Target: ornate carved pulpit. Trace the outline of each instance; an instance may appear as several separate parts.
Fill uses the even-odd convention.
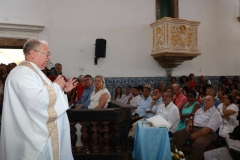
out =
[[[173,68],[175,68],[180,65],[185,61],[187,60],[191,60],[199,55],[200,55],[200,53],[198,49],[198,27],[200,23],[201,22],[191,21],[175,18],[165,17],[151,24],[151,26],[153,29],[153,48],[151,56],[165,69],[168,76],[171,76]]]

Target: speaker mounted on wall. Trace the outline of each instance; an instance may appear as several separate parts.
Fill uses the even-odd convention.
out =
[[[106,40],[104,39],[96,39],[95,46],[95,55],[94,62],[96,66],[97,64],[97,60],[100,58],[105,58],[106,56]]]

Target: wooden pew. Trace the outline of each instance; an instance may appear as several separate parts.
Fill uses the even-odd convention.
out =
[[[92,159],[96,160],[100,159],[119,160],[127,160],[131,153],[128,149],[128,131],[131,126],[132,112],[136,107],[112,100],[108,105],[107,109],[82,109],[78,110],[70,109],[67,112],[70,123],[71,131],[71,138],[73,155],[75,160],[88,160]],[[75,146],[77,139],[75,124],[78,122],[80,122],[82,126],[81,130],[82,134],[81,138],[83,145],[83,149],[81,153],[76,153],[76,148]]]

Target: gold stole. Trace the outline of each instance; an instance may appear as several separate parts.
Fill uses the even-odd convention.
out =
[[[42,80],[42,81],[48,92],[49,98],[49,103],[47,111],[48,111],[48,116],[49,116],[46,126],[47,124],[48,133],[49,131],[49,136],[51,140],[53,154],[53,158],[54,160],[58,160],[59,158],[59,150],[58,133],[58,129],[57,124],[55,121],[57,118],[57,114],[54,108],[54,107],[56,100],[56,95],[54,90],[52,86],[49,86],[32,65],[30,62],[25,61],[21,63],[18,65],[26,66],[30,68],[38,74]]]

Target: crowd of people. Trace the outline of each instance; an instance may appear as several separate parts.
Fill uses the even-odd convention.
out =
[[[171,126],[169,133],[169,137],[174,137],[176,140],[176,144],[179,150],[183,151],[184,145],[186,145],[189,140],[192,140],[193,146],[192,155],[197,159],[201,159],[205,147],[213,141],[216,140],[216,131],[219,131],[218,135],[229,138],[235,127],[239,126],[238,116],[240,100],[240,82],[237,75],[231,80],[223,76],[221,78],[221,83],[219,84],[217,89],[213,88],[210,80],[206,80],[204,76],[200,76],[198,84],[193,73],[188,76],[181,76],[179,83],[176,77],[171,77],[169,85],[161,81],[152,88],[149,84],[132,86],[128,85],[123,89],[121,86],[116,86],[112,99],[127,104],[137,107],[135,111],[132,114],[132,121],[133,125],[137,121],[159,115],[163,117]],[[76,87],[72,85],[66,94],[69,108],[74,109],[102,109],[107,108],[111,95],[106,87],[104,77],[100,75],[93,77],[89,75],[81,75],[77,78],[70,79],[70,81],[77,82]],[[57,84],[64,90],[69,82],[62,72],[62,65],[56,62],[55,67],[59,75],[56,77],[50,73],[46,66],[41,66],[42,71],[48,79]],[[4,95],[5,84],[9,73],[17,66],[14,62],[7,65],[0,63],[0,107],[2,110]],[[46,53],[39,50],[45,48],[36,49],[34,47],[24,53],[26,57],[30,57],[30,62],[36,62],[29,54],[36,56],[37,51],[45,54],[49,59],[50,53]],[[78,132],[78,138],[76,146],[78,147],[78,151],[80,151],[82,146],[81,139],[81,123],[76,125]],[[48,43],[36,41],[36,45],[47,47]],[[129,136],[134,136],[131,131],[130,132]],[[61,83],[59,77],[61,77]]]
[[[238,118],[240,99],[240,84],[237,76],[234,77],[232,81],[225,77],[221,77],[222,83],[218,85],[218,89],[216,91],[211,85],[211,80],[206,80],[204,76],[200,76],[200,82],[198,85],[193,74],[189,74],[189,81],[186,76],[182,76],[179,83],[177,82],[175,77],[171,77],[170,84],[166,85],[162,80],[157,86],[153,88],[153,92],[148,84],[144,86],[143,93],[139,86],[135,86],[131,94],[131,86],[127,86],[125,95],[122,92],[122,88],[118,86],[115,90],[115,94],[114,99],[123,103],[131,104],[134,99],[140,95],[142,98],[138,100],[138,103],[133,103],[137,108],[133,113],[133,131],[130,130],[129,136],[134,136],[135,122],[141,120],[160,115],[162,117],[171,125],[169,132],[169,137],[173,137],[176,141],[176,145],[179,150],[184,152],[184,146],[191,142],[192,144],[192,159],[202,159],[204,150],[208,145],[216,140],[218,136],[225,138],[233,138],[237,139],[237,137],[231,137],[233,130],[239,126],[239,116]]]

